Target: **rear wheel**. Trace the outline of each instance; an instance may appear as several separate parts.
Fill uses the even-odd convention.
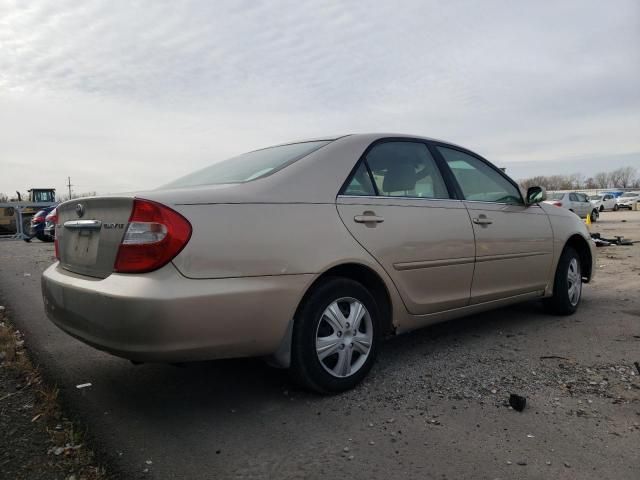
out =
[[[616,211],[620,208],[619,207],[616,203],[616,205],[614,205],[613,210]]]
[[[604,211],[604,207],[602,204],[599,208],[599,211],[602,212]]]
[[[545,306],[550,313],[561,315],[569,315],[574,313],[577,309],[581,299],[582,287],[582,283],[581,262],[578,254],[572,247],[565,247],[558,264],[554,279],[554,283],[553,296],[544,300]]]
[[[293,331],[291,359],[291,373],[295,381],[305,387],[320,393],[330,393],[343,391],[354,387],[366,376],[375,361],[380,337],[380,319],[377,305],[370,293],[359,283],[349,279],[339,278],[331,278],[316,287],[304,301],[297,313]]]
[[[598,218],[599,218],[599,214],[598,210],[594,209],[593,209],[590,215],[591,219],[591,222],[597,222]]]

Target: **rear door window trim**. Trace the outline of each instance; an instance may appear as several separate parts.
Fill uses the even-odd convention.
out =
[[[429,141],[424,139],[408,137],[384,137],[373,142],[367,147],[354,166],[341,187],[337,196],[351,198],[387,198],[417,200],[430,201],[436,200],[443,201],[463,200],[463,197],[456,191],[457,185],[448,177],[453,175],[448,168],[443,158],[439,155],[435,155]],[[369,152],[376,146],[380,144],[396,142],[419,143],[425,145],[428,151],[431,155],[438,170],[444,182],[448,194],[448,198],[433,198],[406,196],[393,196],[381,195],[378,188],[369,165],[366,159]],[[345,192],[361,164],[364,163],[375,191],[375,197],[369,196],[347,195]]]

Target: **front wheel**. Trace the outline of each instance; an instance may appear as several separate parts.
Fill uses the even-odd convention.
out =
[[[380,318],[377,305],[370,293],[359,283],[349,279],[335,277],[329,279],[317,286],[303,302],[298,310],[295,320],[293,332],[291,358],[291,373],[295,381],[305,387],[320,393],[331,393],[344,391],[353,388],[367,375],[375,360],[380,336]]]
[[[599,218],[599,214],[597,210],[595,209],[593,209],[590,215],[591,219],[590,219],[593,223],[597,222],[598,218]]]
[[[558,315],[571,315],[576,311],[581,300],[582,286],[581,262],[578,254],[572,247],[565,247],[558,264],[554,279],[553,296],[544,301],[546,307],[549,312]]]
[[[619,210],[619,206],[616,204],[615,206],[614,204],[613,211],[617,211]]]
[[[599,208],[599,212],[603,212],[605,210],[603,205],[602,204]]]

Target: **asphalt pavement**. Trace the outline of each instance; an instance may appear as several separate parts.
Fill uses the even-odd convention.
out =
[[[53,260],[53,246],[36,242],[0,242],[0,304],[6,305],[13,323],[24,333],[26,345],[49,382],[57,384],[66,412],[86,426],[98,458],[116,477],[160,479],[293,478],[599,478],[634,479],[640,470],[640,379],[632,364],[640,359],[640,245],[604,249],[613,257],[600,256],[596,284],[585,287],[580,313],[570,317],[547,316],[536,302],[460,319],[387,341],[369,378],[353,391],[326,398],[300,391],[283,371],[271,368],[258,359],[203,362],[181,367],[147,364],[138,366],[88,347],[59,330],[44,317],[39,276]],[[640,240],[640,212],[629,212],[623,225],[615,214],[606,214],[598,226],[626,228]],[[521,414],[507,407],[510,392],[527,396],[528,406]],[[91,382],[90,388],[76,389],[76,385]]]

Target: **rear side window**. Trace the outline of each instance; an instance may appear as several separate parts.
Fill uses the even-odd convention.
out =
[[[331,140],[296,143],[266,148],[250,152],[219,162],[187,175],[161,187],[163,188],[175,188],[205,185],[248,182],[268,175],[277,171],[306,156],[331,142]]]
[[[345,195],[358,196],[375,196],[376,192],[367,168],[365,162],[361,162],[359,166],[353,175],[343,194]]]
[[[578,196],[574,193],[570,193],[569,198],[570,201],[578,202],[579,200]]]
[[[365,160],[374,179],[377,195],[395,197],[436,198],[445,199],[450,197],[444,181],[437,166],[426,145],[418,142],[386,142],[375,145],[368,153]],[[351,190],[351,183],[345,193]]]
[[[523,204],[521,195],[517,187],[483,161],[477,158],[457,150],[438,146],[438,150],[442,155],[447,163],[461,188],[466,200],[513,204]]]

